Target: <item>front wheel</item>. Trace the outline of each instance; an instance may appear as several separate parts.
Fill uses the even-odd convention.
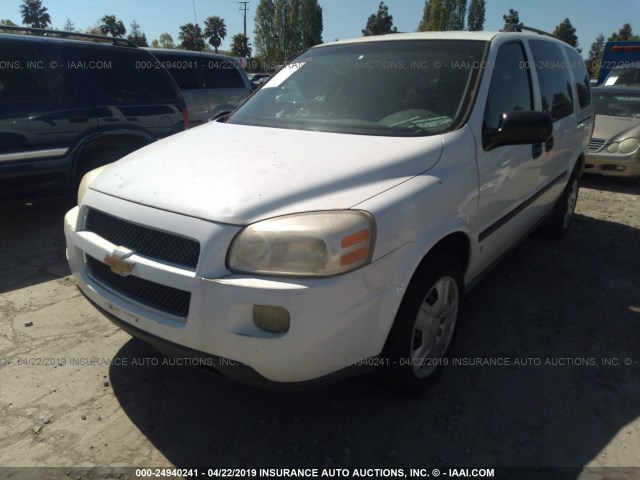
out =
[[[387,385],[397,390],[409,393],[419,392],[431,384],[445,363],[456,329],[464,288],[462,268],[457,260],[449,254],[440,254],[428,259],[420,268],[409,286],[400,307],[383,351],[384,366],[377,372],[380,379]]]

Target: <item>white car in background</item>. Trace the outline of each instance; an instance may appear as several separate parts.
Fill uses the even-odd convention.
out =
[[[588,78],[580,55],[572,47],[549,36],[520,32],[436,32],[369,37],[317,46],[296,57],[224,122],[213,122],[146,147],[84,178],[77,206],[65,216],[68,260],[78,285],[87,298],[119,326],[166,353],[200,361],[225,376],[253,384],[282,388],[308,386],[375,369],[384,381],[404,391],[418,391],[431,383],[443,364],[454,334],[465,290],[510,249],[539,225],[549,236],[564,236],[571,222],[593,118]]]

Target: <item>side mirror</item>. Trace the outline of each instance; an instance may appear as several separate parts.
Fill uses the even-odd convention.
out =
[[[492,132],[483,132],[483,150],[488,151],[501,146],[510,145],[522,145],[542,143],[546,143],[552,138],[553,130],[553,122],[551,117],[546,113],[535,111],[513,111],[506,113],[502,113],[500,124],[497,130]]]

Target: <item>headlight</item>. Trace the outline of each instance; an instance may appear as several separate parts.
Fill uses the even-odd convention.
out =
[[[236,272],[275,275],[304,276],[332,276],[353,270],[369,262],[372,254],[375,237],[373,218],[365,212],[345,210],[304,213],[276,217],[250,225],[241,231],[234,239],[228,252],[227,265],[229,269]]]
[[[628,138],[619,143],[618,152],[625,154],[631,153],[640,147],[640,140],[632,137],[633,138]]]
[[[619,149],[619,143],[611,143],[607,148],[607,152],[612,153],[617,153]]]
[[[85,194],[88,189],[91,182],[100,175],[100,173],[108,167],[108,165],[104,165],[104,166],[97,168],[86,173],[83,177],[80,183],[78,190],[77,199],[78,205],[80,205]]]

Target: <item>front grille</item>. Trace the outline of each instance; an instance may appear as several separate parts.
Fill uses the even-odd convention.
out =
[[[115,217],[94,209],[88,209],[84,229],[92,232],[118,246],[124,246],[140,254],[156,259],[189,267],[196,269],[200,251],[200,246],[197,241],[135,224]]]
[[[589,145],[589,150],[595,152],[599,151],[604,145],[606,141],[605,139],[593,138],[591,138]]]
[[[159,284],[133,276],[122,276],[112,272],[109,266],[87,255],[87,266],[90,274],[97,281],[123,295],[136,301],[172,315],[186,318],[188,314],[191,294],[185,291]]]

